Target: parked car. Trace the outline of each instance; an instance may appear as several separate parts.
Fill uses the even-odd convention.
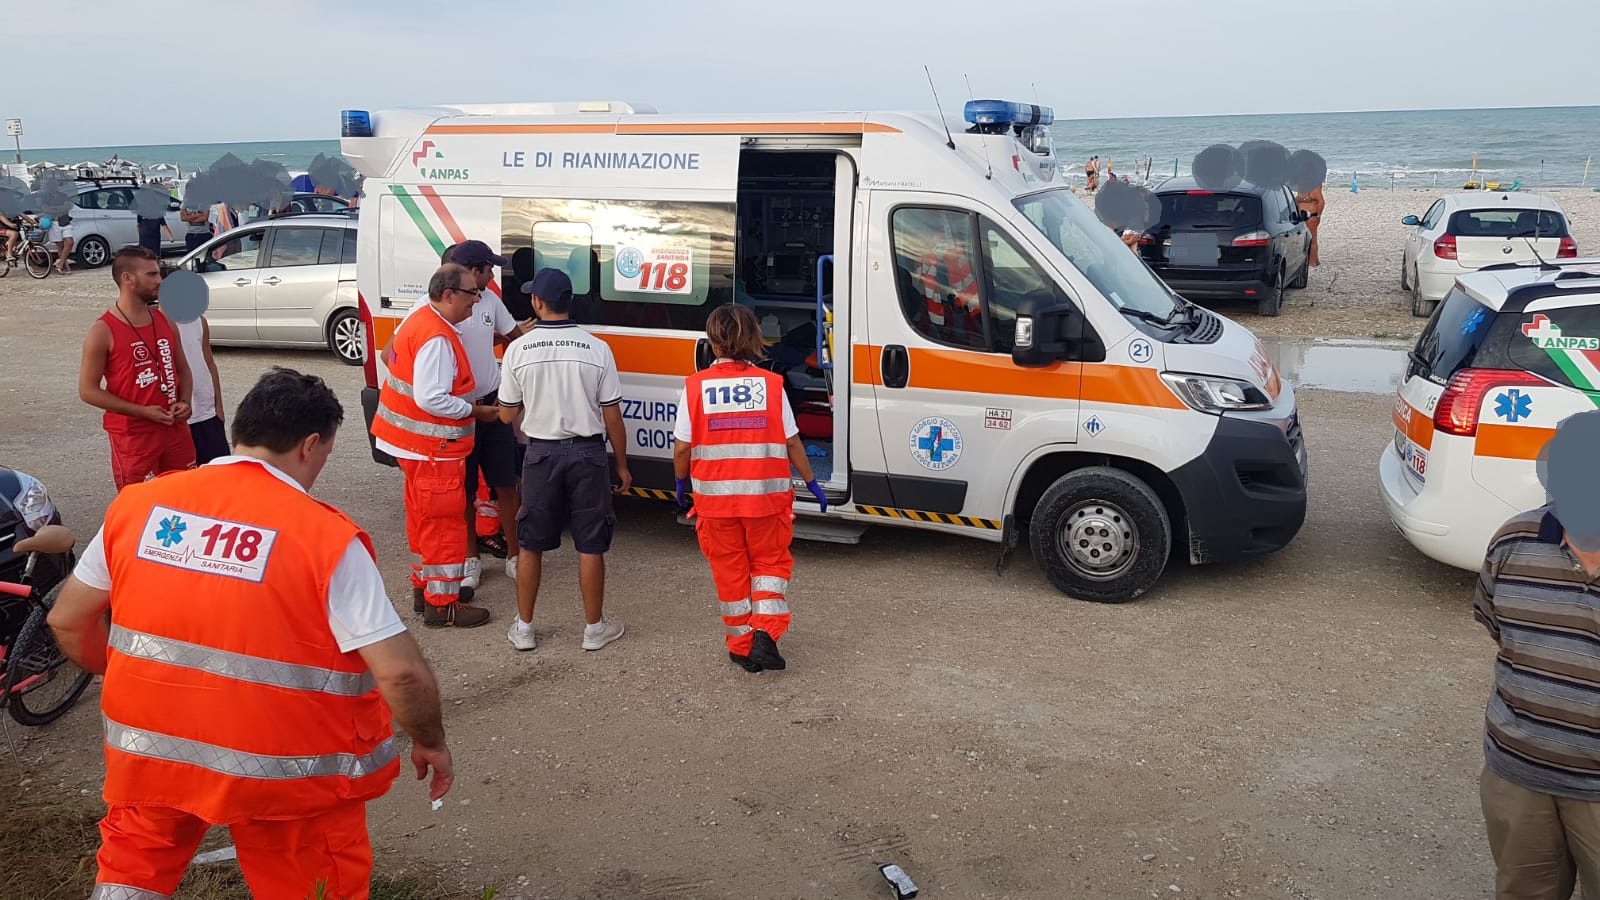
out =
[[[93,268],[106,264],[118,249],[138,243],[134,195],[141,187],[132,183],[80,183],[78,196],[71,214],[71,220],[75,236],[75,260],[84,267]],[[162,239],[162,253],[183,251],[187,225],[182,221],[179,200],[171,198],[165,218],[175,240]]]
[[[339,197],[306,192],[297,192],[292,195],[289,213],[327,213],[332,214],[345,212],[349,206],[349,201]],[[267,212],[257,205],[253,205],[242,218],[245,222],[268,217]]]
[[[209,285],[209,306],[206,314],[213,344],[221,346],[309,347],[327,346],[347,365],[361,365],[365,360],[365,334],[359,317],[356,287],[356,218],[342,214],[288,214],[242,225],[203,244],[184,256],[175,267],[199,273]]]
[[[1259,315],[1275,316],[1280,313],[1286,289],[1306,287],[1309,275],[1310,233],[1291,193],[1285,188],[1262,188],[1244,181],[1229,191],[1204,190],[1194,179],[1186,177],[1165,180],[1153,192],[1160,202],[1160,219],[1138,240],[1138,252],[1151,269],[1177,293],[1190,300],[1240,299],[1254,301]]]
[[[1394,437],[1379,455],[1378,480],[1388,513],[1400,532],[1426,556],[1474,572],[1481,567],[1490,538],[1507,519],[1542,505],[1547,496],[1536,475],[1536,458],[1563,418],[1600,404],[1600,297],[1600,257],[1560,264],[1498,264],[1459,277],[1429,320],[1409,358],[1394,406]]]
[[[1494,264],[1530,260],[1576,258],[1579,250],[1569,231],[1565,215],[1552,199],[1538,194],[1467,192],[1444,196],[1435,202],[1422,217],[1406,216],[1400,223],[1409,227],[1402,258],[1400,277],[1402,290],[1410,292],[1413,316],[1427,317],[1452,288],[1458,276]]]

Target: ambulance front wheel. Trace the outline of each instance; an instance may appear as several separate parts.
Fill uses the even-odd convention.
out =
[[[1106,467],[1092,467],[1073,471],[1059,478],[1043,495],[1031,516],[1029,532],[1034,556],[1053,585],[1071,597],[1094,602],[1121,603],[1136,599],[1155,583],[1164,570],[1171,548],[1171,523],[1157,494],[1139,478],[1122,470]]]

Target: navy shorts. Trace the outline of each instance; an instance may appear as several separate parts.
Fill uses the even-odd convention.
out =
[[[196,450],[196,465],[203,465],[219,457],[229,455],[231,450],[226,431],[221,419],[214,416],[200,423],[191,423],[189,427]]]
[[[523,471],[522,504],[518,518],[518,538],[521,548],[533,552],[547,552],[559,548],[563,529],[571,532],[575,549],[582,554],[603,554],[610,550],[615,525],[609,460],[603,440],[578,439],[570,442],[531,442],[527,447]]]
[[[469,504],[476,496],[480,471],[484,482],[491,488],[509,487],[515,484],[518,473],[518,466],[515,435],[511,425],[497,421],[491,422],[478,421],[476,425],[474,447],[466,465],[466,489]],[[482,404],[497,405],[495,393],[477,401]]]

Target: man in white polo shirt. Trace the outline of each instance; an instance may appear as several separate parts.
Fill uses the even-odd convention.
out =
[[[503,356],[499,398],[501,421],[509,423],[523,412],[522,428],[529,439],[523,470],[523,501],[518,520],[518,615],[507,637],[517,650],[535,650],[532,617],[542,574],[542,554],[560,547],[562,530],[569,530],[580,558],[579,579],[587,625],[582,640],[583,650],[598,650],[623,635],[622,621],[604,618],[604,554],[610,549],[614,528],[606,445],[609,437],[620,483],[617,492],[626,492],[632,485],[626,457],[627,442],[620,407],[623,392],[610,346],[586,332],[569,318],[573,288],[566,273],[546,267],[522,288],[530,296],[538,320],[532,331],[515,341]]]

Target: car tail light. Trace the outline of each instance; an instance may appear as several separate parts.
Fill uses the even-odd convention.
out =
[[[369,308],[363,296],[358,291],[358,298],[359,320],[362,326],[365,344],[365,353],[364,372],[367,388],[377,389],[378,385],[375,346],[374,345],[373,322]]]
[[[1487,394],[1496,388],[1519,386],[1545,386],[1547,382],[1528,372],[1517,370],[1479,369],[1465,369],[1456,373],[1450,380],[1435,409],[1434,422],[1436,430],[1459,436],[1475,436],[1479,423],[1479,412]]]
[[[1457,260],[1458,256],[1456,237],[1451,234],[1445,234],[1436,240],[1433,245],[1433,251],[1435,256],[1440,259]]]
[[[1206,190],[1189,190],[1185,192],[1187,196],[1213,196],[1213,192]]]
[[[1235,237],[1232,241],[1232,247],[1264,247],[1271,244],[1271,236],[1265,231],[1254,231]]]
[[[1578,255],[1578,248],[1574,239],[1569,236],[1563,236],[1560,241],[1557,258],[1576,258]]]

